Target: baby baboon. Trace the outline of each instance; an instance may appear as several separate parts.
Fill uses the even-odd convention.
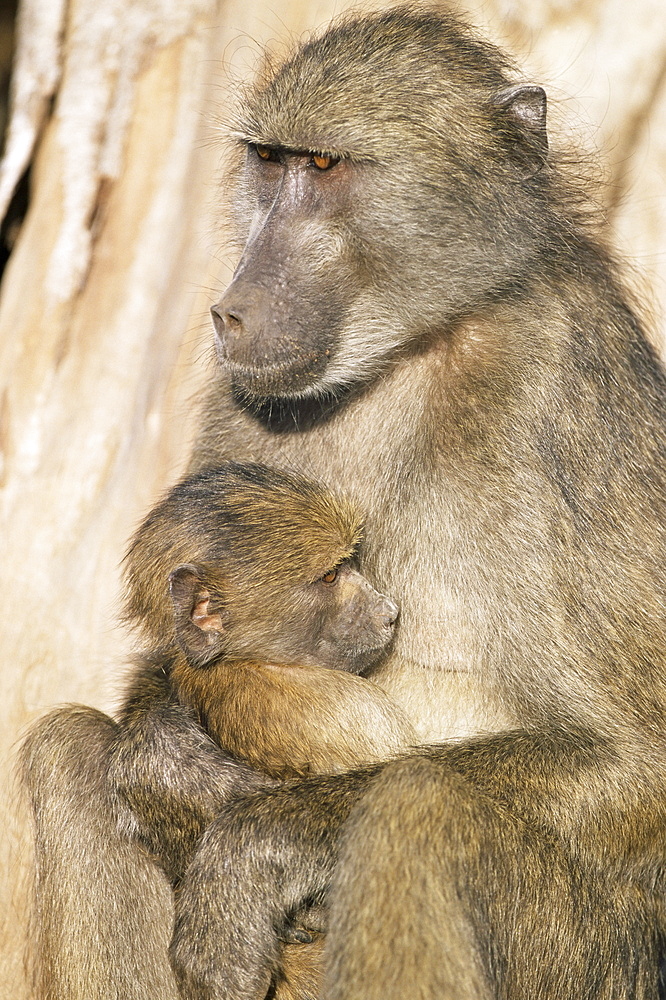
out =
[[[280,63],[271,60],[243,97],[235,128],[236,234],[245,247],[233,280],[214,312],[219,361],[191,467],[197,471],[231,458],[301,469],[347,493],[366,513],[362,568],[401,605],[401,627],[376,679],[413,719],[419,740],[443,745],[385,765],[258,788],[205,810],[206,829],[179,889],[172,957],[186,997],[253,998],[267,988],[283,915],[331,890],[331,918],[327,944],[326,1000],[422,1000],[655,998],[666,893],[666,381],[582,196],[546,131],[546,99],[541,87],[520,83],[508,59],[453,16],[418,6],[342,18]],[[141,931],[116,916],[144,867],[119,837],[109,803],[107,734],[100,722],[97,744],[90,721],[85,779],[79,793],[73,754],[53,755],[54,735],[34,734],[28,779],[42,825],[38,833],[45,961],[80,977],[89,948],[71,900],[85,896],[114,947],[87,975],[86,991],[62,990],[60,997],[135,996],[120,988]],[[192,774],[190,731],[152,708],[155,742],[169,745],[170,802],[185,794]],[[61,857],[58,821],[66,816],[68,844],[93,846],[101,867],[126,858],[125,871],[103,893],[72,856]],[[141,937],[152,976],[137,975],[136,996],[163,999],[166,959],[149,924]],[[72,746],[73,714],[50,729]],[[224,783],[227,764],[217,762],[203,791]],[[153,913],[161,906],[160,885],[145,882]],[[165,763],[157,757],[149,781],[164,782]]]
[[[114,786],[129,806],[141,840],[157,855],[174,884],[180,882],[193,847],[191,816],[185,823],[185,836],[167,809],[159,810],[153,783],[136,781],[155,749],[135,740],[135,720],[141,725],[150,688],[147,672],[159,665],[166,672],[176,701],[192,710],[199,724],[231,757],[276,779],[335,772],[389,758],[416,740],[406,717],[375,684],[358,676],[384,653],[391,640],[398,612],[396,604],[377,592],[352,564],[362,537],[362,521],[355,507],[312,481],[257,465],[228,463],[184,479],[153,509],[137,532],[127,556],[128,598],[125,611],[149,641],[153,650],[141,666],[121,718],[121,729],[110,771]],[[316,937],[309,950],[284,949],[274,968],[279,998],[302,993],[302,983],[314,981],[321,948]],[[284,921],[283,940],[308,942],[311,933]],[[308,909],[307,927],[322,930],[321,916]],[[239,790],[247,790],[247,774],[242,770]],[[192,797],[190,808],[195,815],[200,807]]]
[[[168,660],[170,681],[180,702],[192,708],[202,727],[231,755],[277,779],[333,772],[388,758],[415,740],[405,716],[376,685],[358,676],[384,653],[393,635],[398,606],[375,590],[352,564],[362,536],[362,521],[355,507],[312,481],[257,465],[229,463],[182,480],[151,512],[135,537],[127,558],[130,593],[126,611],[158,646],[152,657]]]

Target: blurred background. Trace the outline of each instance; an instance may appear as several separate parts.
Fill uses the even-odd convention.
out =
[[[129,536],[153,500],[183,470],[196,421],[197,399],[212,369],[208,310],[228,280],[234,263],[225,242],[222,138],[226,109],[239,79],[251,72],[262,46],[301,37],[350,5],[337,0],[4,0],[0,4],[0,127],[4,152],[0,173],[0,492],[0,643],[2,690],[0,697],[0,921],[0,997],[21,1000],[29,995],[22,971],[29,830],[11,773],[16,746],[30,721],[57,703],[79,701],[111,711],[117,702],[130,645],[118,624],[119,565]],[[603,185],[598,197],[609,239],[629,262],[631,283],[644,299],[653,342],[663,353],[666,333],[666,5],[658,0],[461,0],[457,5],[486,35],[514,53],[524,79],[547,87],[552,145],[577,146]]]

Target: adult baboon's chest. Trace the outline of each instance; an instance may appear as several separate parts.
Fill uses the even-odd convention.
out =
[[[207,431],[207,448],[212,456],[256,461],[298,471],[352,496],[366,512],[366,532],[361,564],[379,589],[399,601],[401,612],[393,654],[382,670],[383,683],[416,721],[425,721],[422,738],[441,739],[482,729],[499,728],[484,665],[492,641],[492,598],[479,540],[470,536],[469,501],[462,496],[459,472],[450,460],[444,416],[432,414],[432,373],[417,365],[390,373],[358,398],[322,420],[285,429],[284,421],[276,428],[236,404],[229,393],[220,391],[214,432]]]

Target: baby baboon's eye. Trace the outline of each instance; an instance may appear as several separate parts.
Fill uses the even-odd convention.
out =
[[[313,154],[311,158],[311,162],[317,169],[322,171],[327,170],[340,161],[337,158],[326,155]]]
[[[338,576],[338,569],[334,568],[326,573],[320,578],[320,582],[331,584],[335,582]]]

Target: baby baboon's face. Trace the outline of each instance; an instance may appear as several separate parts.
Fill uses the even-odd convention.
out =
[[[396,603],[378,592],[363,575],[348,562],[343,562],[314,581],[275,590],[269,595],[253,595],[254,600],[240,600],[236,609],[229,607],[230,645],[236,655],[266,662],[288,663],[319,666],[359,673],[376,661],[386,649],[392,639],[399,609]]]

